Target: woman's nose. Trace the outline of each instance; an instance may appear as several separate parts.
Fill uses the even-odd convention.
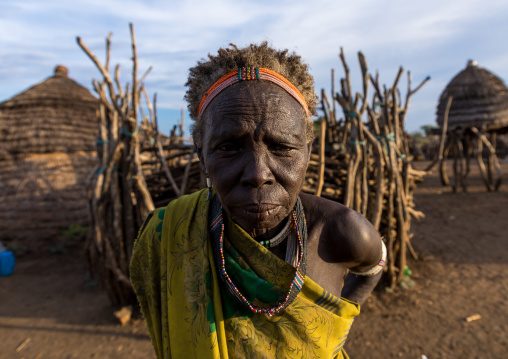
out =
[[[242,174],[241,180],[241,184],[247,186],[254,188],[259,188],[265,185],[271,185],[275,183],[275,178],[269,166],[268,165],[266,156],[261,155],[257,154],[253,154],[246,159],[244,166],[244,170]]]

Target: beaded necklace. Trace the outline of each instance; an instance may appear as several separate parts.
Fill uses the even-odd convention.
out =
[[[293,289],[295,289],[299,292],[303,286],[304,276],[301,272],[300,269],[304,253],[304,248],[299,229],[296,212],[293,209],[291,218],[294,222],[299,246],[299,253],[294,278],[290,285],[289,290],[284,300],[275,307],[269,308],[256,306],[243,295],[235,285],[227,273],[225,265],[225,261],[223,249],[224,231],[224,222],[222,214],[222,206],[212,222],[212,228],[220,225],[221,230],[219,238],[220,267],[220,274],[223,279],[228,285],[237,298],[249,308],[253,313],[266,313],[269,317],[280,312],[285,306],[291,296]]]
[[[258,242],[263,246],[269,249],[270,248],[274,247],[281,243],[286,238],[289,233],[290,220],[288,220],[285,226],[279,234],[278,234],[273,238],[269,240],[262,241]]]

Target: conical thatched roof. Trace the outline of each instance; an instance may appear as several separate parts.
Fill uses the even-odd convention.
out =
[[[86,187],[97,161],[95,153],[96,139],[99,127],[97,112],[99,102],[87,89],[67,77],[67,68],[58,65],[53,76],[0,104],[0,242],[21,241],[30,248],[44,245],[46,240],[55,240],[71,225],[85,226],[89,224],[89,214]]]
[[[439,103],[437,109],[437,123],[442,127],[447,102],[450,95],[454,96],[450,111],[448,121],[448,127],[453,128],[460,127],[465,128],[474,126],[477,127],[488,126],[492,128],[508,127],[508,89],[501,79],[487,70],[478,66],[475,61],[469,61],[465,69],[456,75],[450,82],[440,96]]]
[[[0,141],[5,151],[10,154],[88,151],[94,150],[96,136],[98,129],[98,122],[96,114],[98,107],[98,100],[85,88],[67,76],[67,69],[63,66],[56,66],[54,75],[44,81],[29,88],[23,92],[0,104]]]

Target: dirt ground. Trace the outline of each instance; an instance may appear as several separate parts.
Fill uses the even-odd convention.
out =
[[[431,175],[419,186],[415,196],[416,208],[426,213],[426,218],[412,224],[413,244],[420,260],[410,260],[412,287],[388,292],[381,285],[363,307],[360,315],[353,325],[346,347],[351,359],[368,358],[411,358],[415,359],[466,358],[508,358],[508,353],[508,184],[503,185],[500,192],[487,193],[479,178],[477,170],[474,166],[469,194],[452,194],[450,188],[441,187],[435,173]],[[85,265],[78,246],[69,246],[65,254],[53,249],[51,255],[47,250],[18,256],[14,275],[0,278],[0,359],[121,358],[154,358],[152,347],[143,322],[137,319],[124,326],[119,324],[104,292],[87,277]],[[428,163],[416,162],[415,167],[422,169]],[[503,172],[508,176],[508,163],[504,163]],[[470,317],[477,320],[466,321]]]

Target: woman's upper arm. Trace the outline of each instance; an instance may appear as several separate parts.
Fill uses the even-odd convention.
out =
[[[361,214],[339,203],[322,198],[307,194],[300,194],[308,221],[308,226],[319,239],[318,253],[323,261],[341,263],[345,267],[359,272],[378,264],[382,254],[382,241],[378,232],[372,224]]]
[[[362,215],[352,210],[349,210],[347,216],[347,224],[342,226],[343,240],[347,242],[346,248],[348,248],[350,252],[348,254],[350,259],[349,264],[351,270],[361,272],[370,268],[378,264],[382,256],[382,240],[379,233],[371,223]]]

